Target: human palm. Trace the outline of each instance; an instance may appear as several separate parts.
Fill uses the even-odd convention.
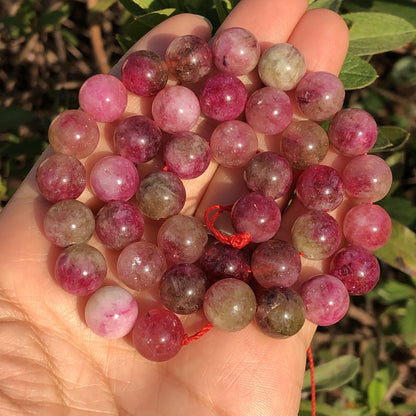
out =
[[[298,409],[307,348],[314,333],[314,326],[307,321],[298,335],[282,340],[268,338],[251,325],[238,332],[228,333],[213,329],[201,339],[185,346],[175,358],[165,363],[150,362],[139,355],[128,338],[109,340],[98,337],[87,328],[83,318],[84,298],[78,298],[63,291],[53,279],[53,266],[59,252],[45,238],[42,231],[42,221],[49,204],[38,193],[35,177],[36,165],[0,216],[0,407],[2,415],[142,415],[146,416],[161,415],[296,415]],[[337,73],[344,59],[348,43],[348,33],[344,24],[338,16],[326,10],[316,10],[305,13],[308,0],[242,0],[227,19],[223,27],[241,26],[249,30],[260,40],[263,49],[273,43],[289,41],[304,54],[309,70],[322,70]],[[241,171],[219,168],[213,164],[201,178],[186,182],[187,194],[186,213],[201,216],[205,208],[213,204],[230,204],[239,196],[243,188]],[[163,55],[167,45],[174,37],[192,33],[208,40],[211,35],[209,25],[197,15],[179,15],[164,22],[137,43],[133,49],[151,49]],[[282,218],[281,237],[287,239],[290,226],[302,208],[295,202]],[[95,155],[90,156],[86,162],[87,170],[98,155],[111,151],[109,129],[103,127],[101,141]],[[308,262],[303,258],[302,280],[325,270],[325,262]],[[130,97],[128,111],[148,114],[150,100]],[[140,314],[157,305],[156,297],[148,293],[137,295]],[[191,333],[205,324],[202,313],[184,319],[185,329]],[[115,255],[103,249],[108,261],[108,282],[115,280]],[[260,150],[277,150],[271,139],[259,136]],[[330,152],[324,162],[339,167],[344,161]],[[212,126],[202,120],[197,131],[208,138]],[[80,198],[96,209],[96,199],[86,190]],[[246,78],[249,91],[259,85],[257,77],[252,74]],[[155,240],[155,225],[149,225],[144,238]],[[340,217],[345,209],[341,208],[333,214]],[[114,74],[119,74],[120,64],[113,69]],[[94,238],[90,244],[100,247]]]

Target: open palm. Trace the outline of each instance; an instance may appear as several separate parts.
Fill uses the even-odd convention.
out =
[[[78,298],[63,291],[53,279],[54,263],[59,251],[48,242],[42,232],[43,217],[49,205],[38,193],[35,177],[36,165],[0,216],[0,414],[5,415],[142,415],[146,416],[207,415],[297,415],[306,353],[315,328],[308,321],[297,335],[284,340],[277,340],[266,337],[252,325],[239,332],[227,333],[213,329],[201,339],[184,347],[174,359],[163,363],[150,362],[140,356],[134,348],[129,337],[117,340],[107,340],[98,337],[87,328],[83,318],[84,298]],[[308,0],[242,0],[221,27],[241,26],[249,30],[260,40],[263,49],[273,43],[289,41],[304,54],[309,71],[322,70],[337,73],[344,59],[348,43],[348,32],[343,22],[337,15],[326,10],[306,11]],[[211,204],[230,204],[243,192],[242,171],[219,168],[213,163],[201,178],[186,182],[188,200],[184,213],[199,215]],[[150,32],[135,45],[134,49],[150,49],[162,55],[171,39],[184,34],[194,34],[208,40],[211,35],[209,25],[197,15],[180,15],[169,19]],[[130,96],[128,112],[148,114],[150,100]],[[290,224],[302,208],[295,202],[284,216],[281,237],[286,239]],[[157,299],[151,294],[137,294],[140,315],[157,304]],[[302,279],[325,270],[325,262],[308,262],[304,260]],[[184,320],[185,329],[191,333],[205,324],[202,313]],[[102,139],[96,153],[101,155],[111,151],[109,128],[102,126]],[[115,255],[103,249],[109,265],[108,282],[115,281]],[[261,150],[276,150],[277,144],[259,136]],[[208,139],[212,126],[202,120],[197,131]],[[330,152],[324,162],[339,167],[344,161]],[[96,209],[96,200],[87,190],[80,198]],[[249,90],[259,85],[257,77],[250,75],[245,80]],[[155,229],[149,226],[145,238],[154,241]],[[86,161],[87,170],[98,156],[92,155]],[[345,208],[341,207],[334,215],[341,217]],[[120,64],[113,69],[114,74],[119,74]],[[93,238],[91,244],[102,248]]]

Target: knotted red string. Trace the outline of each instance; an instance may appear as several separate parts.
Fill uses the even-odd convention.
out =
[[[225,244],[227,244],[239,249],[244,247],[251,242],[251,235],[246,232],[236,233],[238,234],[227,235],[223,234],[215,228],[214,224],[216,219],[222,212],[227,211],[231,211],[233,205],[225,206],[217,205],[213,205],[206,210],[204,216],[204,220],[207,227],[212,232],[216,239]],[[211,218],[210,214],[212,211],[216,211]]]
[[[186,334],[185,333],[181,343],[182,345],[186,345],[193,341],[197,340],[198,339],[209,331],[213,326],[211,323],[207,323],[200,331],[197,332],[193,335],[189,336]]]
[[[314,364],[312,352],[311,347],[310,348],[309,346],[307,351],[309,364],[311,377],[311,398],[312,412],[312,416],[316,416],[316,398],[315,383],[314,368]]]

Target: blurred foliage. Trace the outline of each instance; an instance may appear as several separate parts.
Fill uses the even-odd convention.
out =
[[[416,2],[409,0],[309,0],[309,8],[328,8],[342,15],[350,30],[350,47],[339,77],[347,88],[346,105],[363,108],[374,116],[380,126],[378,140],[372,152],[383,156],[392,168],[393,184],[391,193],[378,203],[387,210],[393,219],[393,235],[387,245],[376,252],[382,263],[382,279],[374,290],[364,297],[351,297],[351,314],[333,328],[320,328],[313,345],[316,362],[316,384],[318,392],[317,415],[378,416],[393,415],[408,416],[416,414],[416,195],[416,145],[414,138],[416,127]],[[84,79],[100,69],[91,57],[90,26],[96,22],[100,25],[108,61],[112,63],[139,38],[169,16],[183,12],[201,14],[212,23],[214,33],[239,0],[99,0],[89,10],[85,1],[2,0],[0,4],[0,88],[1,94],[0,123],[0,201],[7,201],[47,143],[47,128],[53,115],[66,108],[74,108],[77,104],[76,92]],[[309,373],[306,373],[300,416],[310,415],[311,410]]]

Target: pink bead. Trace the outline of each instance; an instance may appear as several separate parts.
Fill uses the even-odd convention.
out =
[[[97,121],[102,122],[112,122],[116,120],[124,113],[127,103],[127,93],[126,89],[120,80],[111,75],[101,74],[97,74],[86,80],[79,91],[79,99],[80,107]]]
[[[85,309],[85,319],[88,326],[93,332],[102,337],[115,339],[120,338],[128,334],[131,330],[136,320],[138,313],[138,306],[136,301],[128,291],[118,286],[106,286],[97,290],[87,301]]]
[[[161,129],[168,133],[174,133],[182,131],[187,131],[191,130],[198,120],[200,115],[200,105],[197,97],[189,88],[179,85],[163,88],[155,97],[152,104],[152,113],[154,121],[156,122]]]
[[[102,158],[96,162],[91,171],[90,178],[91,187],[98,198],[105,202],[118,200],[127,201],[135,195],[139,184],[139,176],[135,165],[129,160],[120,156],[115,155],[111,155]]]

